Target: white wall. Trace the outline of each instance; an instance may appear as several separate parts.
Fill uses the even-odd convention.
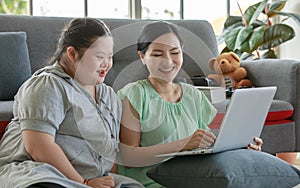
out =
[[[296,24],[291,18],[289,20],[285,21],[285,23],[294,28],[296,36],[296,37],[287,42],[286,42],[280,46],[280,58],[283,59],[289,59],[300,60],[300,25]],[[288,12],[300,14],[300,1],[298,0],[288,0],[286,5],[283,11]]]

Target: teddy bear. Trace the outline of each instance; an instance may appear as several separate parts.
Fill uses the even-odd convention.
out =
[[[245,68],[241,67],[240,66],[240,58],[233,52],[227,52],[219,55],[219,56],[215,58],[211,58],[208,64],[209,64],[210,69],[214,71],[217,74],[209,74],[208,77],[216,80],[219,86],[224,86],[227,88],[225,89],[231,88],[235,89],[248,87],[249,88],[253,86],[251,81],[247,79],[245,79],[247,75],[247,72]]]

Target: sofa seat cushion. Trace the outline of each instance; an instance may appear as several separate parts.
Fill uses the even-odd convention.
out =
[[[272,121],[278,121],[288,119],[292,116],[294,112],[294,108],[293,107],[289,102],[280,100],[273,100],[269,111],[267,116],[266,119],[267,122]]]
[[[212,188],[227,187],[270,187],[274,188],[291,187],[300,184],[300,171],[286,162],[272,155],[262,152],[245,149],[240,149],[238,150],[234,150],[213,154],[176,157],[162,163],[148,171],[147,174],[152,179],[166,187],[187,187],[191,188],[206,187]]]
[[[293,115],[294,111],[294,109],[292,105],[288,102],[280,100],[273,100],[270,107],[267,117],[266,116],[265,126],[280,124],[289,123],[293,121],[289,118]],[[225,114],[223,113],[217,113],[216,117],[210,125],[209,127],[212,129],[219,129]],[[228,100],[227,102],[227,106],[229,104]]]
[[[13,100],[14,96],[22,83],[31,76],[31,68],[29,60],[29,54],[26,41],[26,32],[0,32],[0,91],[0,101],[7,100]]]
[[[294,151],[295,149],[296,140],[295,131],[296,127],[295,122],[290,120],[290,122],[286,122],[282,123],[283,122],[277,120],[278,124],[265,125],[260,136],[263,139],[264,143],[262,146],[262,150],[267,153],[274,154],[282,152]]]

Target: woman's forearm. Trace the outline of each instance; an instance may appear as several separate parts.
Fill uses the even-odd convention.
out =
[[[135,147],[120,143],[119,146],[120,149],[121,159],[120,163],[125,166],[132,167],[142,167],[151,165],[156,164],[168,158],[166,157],[156,157],[156,155],[166,153],[177,152],[182,150],[187,143],[189,138],[185,138],[187,139],[178,140],[170,143],[160,144],[152,146],[142,147]]]
[[[70,162],[62,150],[56,143],[51,143],[53,144],[49,144],[47,149],[40,149],[40,151],[36,153],[35,157],[36,159],[34,160],[41,162],[45,162],[50,164],[56,168],[61,172],[67,177],[75,181],[80,182],[82,183],[84,180],[81,176],[75,169]]]
[[[50,135],[46,133],[43,133],[35,131],[23,131],[23,135],[25,147],[30,156],[36,161],[38,162],[42,162],[47,163],[53,166],[66,176],[68,178],[75,181],[83,183],[84,179],[82,177],[76,170],[72,165],[61,148],[55,142],[53,136]]]

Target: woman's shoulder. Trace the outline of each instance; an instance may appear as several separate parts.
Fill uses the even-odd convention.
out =
[[[199,90],[193,85],[188,83],[184,83],[180,82],[180,86],[181,85],[183,90],[185,91],[183,92],[190,93],[199,93]]]
[[[147,82],[147,81],[145,78],[144,80],[140,80],[126,84],[123,88],[119,89],[121,90],[127,90],[138,89],[146,86]]]
[[[107,97],[113,99],[118,98],[118,97],[115,91],[111,86],[107,85],[104,83],[100,84],[95,86],[101,89],[98,90],[102,93],[100,94],[102,98],[105,97]]]
[[[120,108],[121,104],[120,98],[117,95],[113,88],[112,87],[107,85],[103,83],[102,84],[96,85],[96,89],[98,97],[98,103],[99,105],[102,101],[103,102],[107,105],[111,107],[111,109],[118,109],[117,111],[121,112]]]
[[[59,89],[63,88],[63,84],[60,79],[59,79],[48,74],[45,74],[41,72],[40,74],[35,74],[30,77],[26,82],[24,82],[20,88],[20,91],[25,90],[28,92],[32,91],[30,90],[34,90],[33,92],[37,93],[46,92],[55,93],[56,90],[61,90]]]
[[[147,81],[146,79],[144,80],[140,80],[135,82],[129,83],[119,90],[117,93],[121,98],[123,100],[124,97],[130,95],[142,95],[140,94],[144,93],[146,87],[147,89]]]
[[[115,94],[115,93],[114,89],[110,86],[105,84],[106,83],[104,83],[96,85],[97,88],[98,86],[101,90],[103,92],[111,94]]]
[[[65,76],[61,73],[57,74],[53,74],[56,72],[56,68],[53,64],[52,66],[48,66],[38,70],[27,80],[22,84],[16,96],[15,96],[17,100],[18,97],[34,100],[37,98],[42,98],[46,99],[53,98],[61,98],[65,96],[67,91],[72,90],[68,89],[71,85],[72,80],[66,76]]]
[[[180,83],[182,87],[183,91],[183,95],[186,99],[187,98],[194,100],[203,100],[201,99],[205,98],[205,94],[200,90],[198,88],[191,84],[185,83]]]
[[[40,69],[35,72],[29,80],[37,84],[40,82],[45,83],[45,86],[48,87],[53,87],[59,85],[63,85],[64,83],[68,83],[72,82],[72,78],[63,71],[62,67],[58,64],[53,64],[55,65],[50,65]]]

